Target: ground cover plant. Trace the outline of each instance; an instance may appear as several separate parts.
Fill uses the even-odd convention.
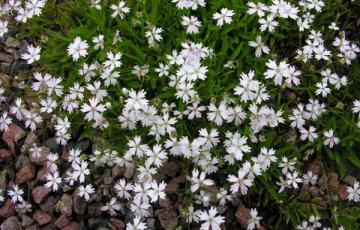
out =
[[[360,207],[360,156],[359,152],[360,136],[360,68],[358,59],[360,30],[360,1],[340,0],[256,0],[250,1],[228,0],[137,0],[132,1],[114,0],[9,0],[2,2],[0,10],[1,63],[2,73],[0,77],[0,130],[2,137],[0,144],[0,211],[1,229],[292,229],[360,229]]]

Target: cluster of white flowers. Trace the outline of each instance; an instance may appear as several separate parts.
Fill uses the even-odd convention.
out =
[[[123,100],[122,107],[116,109],[117,122],[122,129],[131,130],[125,151],[121,152],[110,148],[98,148],[89,156],[76,149],[70,149],[68,159],[69,168],[63,173],[58,168],[60,159],[58,153],[50,153],[47,158],[47,167],[51,170],[46,176],[45,186],[57,192],[64,184],[77,187],[77,195],[90,202],[97,189],[88,178],[91,178],[90,164],[99,167],[110,166],[131,167],[137,171],[134,181],[119,179],[114,186],[116,193],[100,210],[114,216],[124,211],[126,201],[135,218],[127,224],[127,229],[146,229],[145,219],[150,215],[150,207],[155,203],[166,198],[165,190],[167,185],[164,181],[157,181],[154,177],[162,166],[172,157],[183,158],[189,163],[190,172],[187,179],[196,206],[190,205],[187,209],[187,222],[201,223],[201,229],[217,230],[226,220],[217,210],[235,197],[246,195],[256,183],[256,179],[272,167],[282,172],[278,179],[279,193],[289,188],[298,189],[301,184],[316,186],[318,176],[311,171],[303,174],[297,167],[297,158],[277,157],[277,150],[265,142],[267,130],[274,130],[282,125],[292,128],[298,132],[297,140],[311,144],[322,138],[319,144],[329,148],[335,148],[341,141],[336,134],[336,127],[324,128],[318,119],[329,109],[326,99],[332,92],[348,85],[349,78],[345,76],[340,76],[327,67],[315,72],[323,78],[316,85],[316,91],[290,105],[290,111],[283,111],[281,104],[271,103],[278,92],[285,88],[294,90],[306,82],[304,74],[307,70],[302,70],[289,60],[270,56],[271,51],[262,39],[280,27],[279,20],[295,20],[299,29],[306,37],[304,45],[294,54],[299,62],[329,63],[336,58],[349,66],[360,51],[356,44],[345,39],[344,33],[340,33],[332,43],[337,50],[327,49],[321,32],[310,29],[316,14],[322,11],[325,3],[321,0],[301,0],[297,6],[283,0],[273,0],[270,6],[260,2],[247,2],[247,13],[258,15],[259,35],[244,43],[255,49],[254,57],[262,60],[266,70],[262,73],[255,72],[254,68],[241,72],[239,79],[223,98],[214,96],[204,103],[198,87],[210,77],[210,66],[205,65],[216,55],[217,50],[189,38],[164,56],[157,66],[134,64],[128,75],[144,83],[150,73],[162,78],[174,93],[174,101],[158,103],[153,101],[152,94],[144,89],[123,88],[118,92]],[[88,41],[77,35],[67,46],[68,60],[81,65],[77,70],[81,79],[70,84],[64,84],[65,79],[46,73],[36,72],[30,76],[31,90],[39,95],[39,100],[30,105],[20,97],[16,98],[8,110],[0,115],[0,131],[7,131],[14,118],[24,122],[26,128],[36,131],[44,120],[50,119],[54,126],[57,143],[66,147],[71,137],[71,129],[76,127],[69,116],[78,113],[91,127],[106,131],[114,113],[111,87],[120,88],[119,82],[123,65],[123,50],[105,46],[106,35],[96,34]],[[2,6],[1,13],[17,13],[15,20],[25,22],[34,16],[39,16],[46,0],[31,0],[24,2],[13,0]],[[211,15],[220,31],[233,22],[240,13],[235,10],[222,7]],[[166,28],[149,24],[142,35],[151,50],[161,44]],[[235,168],[227,177],[227,182],[216,194],[216,202],[211,201],[211,193],[206,189],[218,183],[210,177],[218,172],[224,165]],[[195,15],[182,15],[180,19],[187,36],[199,35],[204,21]],[[109,5],[111,17],[126,20],[133,10],[124,1]],[[178,9],[188,9],[192,12],[207,4],[201,0],[171,0]],[[29,64],[40,60],[42,48],[30,44],[21,56]],[[30,209],[31,205],[23,200],[24,191],[15,184],[8,194],[12,201]],[[248,230],[259,228],[261,219],[256,209],[251,209]],[[312,216],[297,229],[315,229],[321,227],[318,216]],[[186,123],[196,122],[204,119],[209,125],[185,132],[178,130]],[[349,200],[360,202],[360,189],[357,181],[352,188],[348,186]],[[40,157],[41,147],[34,145],[28,150],[34,158]],[[0,37],[8,32],[8,22],[0,20]],[[91,60],[95,53],[106,49],[106,57],[101,60]],[[91,6],[98,10],[104,10],[101,0],[91,0]],[[360,100],[354,100],[352,112],[360,115]],[[118,30],[112,39],[113,45],[122,41]],[[328,27],[336,31],[341,30],[332,22]],[[226,66],[233,66],[233,60],[228,60]],[[219,150],[225,154],[213,154]],[[147,145],[147,136],[152,140]],[[0,85],[0,96],[4,90]],[[0,97],[0,102],[7,99]]]

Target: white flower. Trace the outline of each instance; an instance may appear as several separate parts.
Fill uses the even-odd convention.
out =
[[[348,186],[347,189],[348,194],[348,198],[351,202],[353,200],[355,202],[359,202],[360,200],[360,186],[358,181],[356,181],[353,186],[354,187]]]
[[[324,145],[329,146],[331,148],[333,148],[334,145],[338,144],[340,140],[339,139],[338,137],[334,136],[334,133],[332,129],[329,130],[324,132],[324,136],[327,138],[324,140]]]
[[[248,188],[252,186],[253,180],[249,178],[250,179],[246,179],[246,176],[248,172],[243,169],[240,169],[239,168],[237,177],[233,175],[228,175],[228,176],[227,180],[232,184],[230,188],[230,190],[233,194],[238,192],[240,188],[240,190],[243,195],[247,194]]]
[[[275,61],[269,60],[268,61],[266,64],[266,65],[268,68],[266,72],[264,74],[266,79],[274,78],[274,81],[275,85],[281,85],[283,80],[283,77],[288,78],[290,77],[289,66],[285,61],[280,62],[278,66]]]
[[[162,64],[164,63],[159,63],[159,67],[155,69],[155,72],[157,72],[159,76],[160,77],[164,76],[168,76],[169,74],[169,66],[167,65]]]
[[[113,4],[109,7],[114,11],[111,16],[114,17],[118,16],[122,19],[124,19],[125,15],[126,14],[130,12],[130,8],[125,6],[125,1],[120,1],[118,4],[118,5]]]
[[[8,32],[8,22],[6,21],[0,21],[0,37],[1,37],[6,33]]]
[[[123,198],[128,199],[131,197],[130,193],[127,191],[132,191],[133,189],[133,187],[131,183],[126,183],[126,180],[122,179],[120,179],[115,185],[114,187],[117,193],[117,195],[119,198]]]
[[[141,218],[139,217],[135,217],[132,224],[130,223],[129,222],[126,226],[126,230],[143,230],[147,229],[146,223],[142,222],[141,223]]]
[[[80,183],[83,183],[85,180],[85,176],[90,174],[90,170],[88,168],[88,163],[85,161],[81,161],[79,164],[75,163],[72,164],[72,167],[74,170],[75,177],[79,178]]]
[[[208,106],[208,110],[207,117],[209,121],[213,121],[219,126],[223,123],[224,119],[226,121],[228,121],[229,117],[229,111],[224,101],[222,101],[219,106],[218,108],[212,103]]]
[[[269,32],[273,32],[276,27],[278,26],[278,22],[274,21],[274,17],[272,15],[268,15],[266,19],[262,18],[259,19],[259,23],[261,24],[260,29],[262,31],[268,30]]]
[[[121,204],[117,202],[116,198],[112,197],[110,201],[106,203],[106,205],[101,207],[101,211],[109,211],[110,215],[113,216],[117,215],[117,211],[118,211],[122,208]]]
[[[312,171],[308,171],[307,173],[303,175],[303,183],[307,185],[307,184],[316,185],[318,177],[317,175],[314,175]]]
[[[12,190],[9,190],[8,193],[9,197],[10,195],[11,200],[13,203],[20,202],[20,203],[23,202],[23,198],[22,196],[24,193],[25,192],[21,189],[19,189],[18,185],[14,185]]]
[[[251,217],[248,221],[248,223],[247,230],[251,230],[260,228],[260,219],[261,221],[262,217],[258,216],[258,211],[256,209],[251,209],[250,211],[250,215]]]
[[[120,52],[114,54],[113,52],[109,51],[107,54],[107,59],[104,64],[104,66],[110,68],[110,70],[113,70],[115,68],[121,67],[122,64],[120,60],[122,56],[122,53]]]
[[[86,120],[90,121],[92,120],[97,121],[102,119],[102,117],[101,113],[105,111],[106,109],[104,105],[100,104],[97,103],[99,103],[98,99],[94,98],[90,98],[92,99],[89,99],[89,104],[83,104],[81,110],[84,113],[86,113],[85,118]]]
[[[9,128],[9,124],[13,123],[12,122],[12,119],[9,117],[7,112],[5,112],[1,114],[0,119],[0,131],[7,131]]]
[[[89,46],[88,45],[86,41],[81,40],[81,38],[80,37],[76,37],[73,43],[70,44],[67,49],[69,55],[72,56],[73,60],[76,61],[81,57],[85,57],[88,53],[87,50]]]
[[[204,221],[205,222],[201,224],[201,226],[200,230],[209,230],[210,228],[213,230],[221,230],[220,225],[225,222],[225,218],[222,216],[215,216],[217,215],[217,211],[215,207],[211,207],[208,212],[206,211],[202,211],[198,214],[200,221]]]
[[[217,26],[223,26],[224,23],[230,24],[232,21],[232,17],[234,14],[233,10],[230,10],[226,8],[222,8],[220,11],[220,12],[221,13],[217,12],[213,14],[213,19],[217,20]]]
[[[259,2],[253,3],[255,2],[248,2],[247,5],[249,8],[247,12],[248,14],[252,14],[257,13],[259,17],[263,17],[265,15],[265,11],[269,9],[268,8],[264,3]]]
[[[192,185],[191,186],[191,190],[193,193],[197,191],[200,187],[206,186],[210,186],[214,184],[213,180],[209,179],[205,179],[206,174],[203,172],[200,173],[197,169],[193,169],[192,173],[192,177],[188,177],[188,180],[190,180]]]
[[[303,179],[299,177],[298,178],[298,174],[297,172],[293,172],[291,175],[291,173],[287,173],[286,176],[288,185],[290,185],[294,188],[297,189],[298,187],[298,183],[302,183]]]
[[[104,35],[100,34],[97,36],[92,38],[93,43],[95,44],[94,47],[95,50],[102,49],[104,49]]]
[[[163,30],[162,28],[153,27],[150,31],[146,31],[145,34],[145,36],[148,40],[149,46],[151,47],[155,46],[156,42],[160,42],[162,39],[161,32],[162,34]]]
[[[27,48],[27,52],[21,55],[21,58],[28,61],[26,62],[29,64],[31,64],[36,61],[40,60],[40,57],[41,47],[37,46],[37,47],[32,46],[34,45],[28,45]]]
[[[268,54],[270,51],[269,47],[265,46],[263,42],[262,43],[262,39],[261,36],[257,36],[256,39],[256,41],[251,41],[250,40],[249,45],[252,47],[256,48],[255,55],[257,57],[259,57],[263,54],[262,53]]]
[[[151,198],[151,202],[156,202],[158,200],[167,198],[166,197],[165,191],[164,193],[166,187],[166,183],[164,182],[159,183],[159,184],[156,182],[152,182],[151,185],[151,189],[153,190],[150,190],[149,194]]]
[[[51,188],[52,188],[53,191],[57,191],[59,185],[62,181],[61,177],[59,177],[59,174],[56,170],[55,172],[51,174],[52,173],[50,173],[46,175],[47,183],[45,185],[46,187]]]
[[[317,140],[318,134],[316,132],[316,128],[312,126],[311,127],[310,125],[309,130],[304,129],[306,128],[301,128],[300,130],[301,135],[300,137],[302,141],[303,139],[303,141],[307,139],[311,142],[313,142],[316,138]]]
[[[78,193],[79,197],[84,197],[86,201],[89,201],[90,199],[90,195],[94,193],[95,191],[92,185],[90,184],[89,184],[85,186],[81,185],[79,188],[79,189]]]
[[[187,31],[186,32],[190,34],[195,34],[199,32],[199,27],[201,26],[201,22],[199,21],[197,17],[193,16],[187,17],[188,16],[183,16],[182,19],[182,25],[186,26],[187,27]]]

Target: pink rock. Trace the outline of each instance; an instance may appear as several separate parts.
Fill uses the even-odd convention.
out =
[[[54,223],[56,227],[61,228],[62,228],[69,224],[70,222],[70,220],[65,216],[67,215],[62,214]]]
[[[12,159],[13,154],[8,150],[6,149],[0,149],[0,159],[7,162],[11,161]]]
[[[42,210],[36,210],[33,214],[33,219],[34,219],[40,224],[38,225],[43,225],[48,223],[50,222],[52,218],[49,214]]]
[[[47,167],[43,167],[38,171],[37,176],[37,180],[42,181],[47,181],[46,177],[47,175],[50,171],[51,170]]]
[[[109,222],[111,226],[112,229],[115,230],[124,230],[125,228],[125,223],[122,221],[118,219],[114,218],[110,218]]]
[[[61,229],[64,230],[80,230],[80,226],[79,224],[75,222],[72,222],[70,223]]]
[[[25,131],[20,128],[20,127],[13,123],[9,126],[9,129],[3,133],[2,139],[4,140],[9,147],[12,153],[15,153],[15,143],[16,143],[22,138],[26,135]]]
[[[26,164],[28,165],[24,165],[16,174],[16,184],[21,184],[25,182],[27,182],[31,180],[35,177],[36,173],[36,171],[35,167],[31,164]]]
[[[51,192],[51,189],[43,186],[39,186],[32,190],[32,195],[35,202],[35,203],[39,204],[43,202],[48,197]]]
[[[248,224],[249,221],[251,217],[250,213],[250,209],[247,208],[242,205],[240,205],[236,213],[235,212],[235,216],[238,222],[243,228],[247,228]]]
[[[12,216],[15,215],[16,211],[15,210],[15,206],[11,201],[10,199],[6,199],[5,203],[4,204],[0,209],[0,216],[4,218],[7,218]]]
[[[63,194],[62,198],[61,199],[58,203],[57,205],[61,213],[67,216],[71,216],[72,215],[73,207],[73,199],[71,195],[67,194]]]
[[[26,138],[25,139],[24,143],[21,149],[21,152],[24,152],[28,150],[34,143],[38,142],[38,139],[35,133],[33,132],[29,132]]]

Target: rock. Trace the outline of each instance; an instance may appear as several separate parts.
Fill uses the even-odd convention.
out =
[[[49,214],[42,210],[36,210],[33,214],[33,219],[35,219],[39,224],[40,225],[44,225],[50,222],[52,218]]]
[[[306,168],[307,172],[310,171],[315,175],[318,175],[319,176],[321,171],[321,167],[319,163],[318,162],[314,160],[315,161],[312,161],[308,163],[307,162]]]
[[[167,209],[164,212],[160,213],[158,218],[159,218],[162,227],[164,227],[166,229],[175,229],[177,225],[177,213],[171,208]]]
[[[15,76],[19,74],[19,73],[30,69],[30,65],[28,65],[26,61],[18,59],[17,59],[11,64],[10,69],[10,74],[11,76]]]
[[[73,207],[73,200],[71,195],[67,194],[63,194],[62,198],[61,199],[58,203],[57,206],[62,214],[67,215],[65,216],[70,216],[72,215]]]
[[[21,218],[22,218],[22,222],[21,223],[23,227],[27,227],[33,224],[34,222],[34,220],[30,217],[26,215],[22,215]]]
[[[166,197],[164,198],[166,199],[160,199],[159,202],[160,207],[165,208],[169,207],[171,204],[170,200]]]
[[[11,63],[15,60],[15,57],[13,55],[2,52],[0,52],[0,62]]]
[[[87,210],[87,214],[90,216],[98,217],[101,216],[102,211],[101,210],[102,204],[100,203],[94,203],[89,205]]]
[[[135,170],[134,166],[128,166],[130,167],[126,167],[124,174],[124,177],[127,179],[131,179],[135,172]]]
[[[64,227],[70,223],[70,220],[65,216],[67,215],[61,214],[59,218],[54,222],[55,226],[59,228],[63,228]]]
[[[88,221],[88,225],[89,229],[93,229],[101,223],[104,221],[100,218],[89,218]]]
[[[166,185],[165,190],[165,192],[168,193],[174,193],[178,191],[179,189],[179,183],[173,182],[175,181],[171,181]]]
[[[85,212],[87,205],[87,204],[86,200],[82,198],[77,195],[76,196],[77,192],[77,190],[74,194],[73,199],[74,206],[74,210],[76,214],[83,215]]]
[[[53,215],[54,211],[54,208],[55,204],[54,206],[55,201],[53,196],[50,196],[50,197],[46,199],[44,203],[40,205],[40,208],[44,211],[51,215]]]
[[[329,186],[330,190],[336,192],[340,184],[339,180],[339,176],[336,174],[331,174],[330,178],[328,182],[329,182]]]
[[[0,228],[2,229],[0,230],[21,230],[23,229],[19,221],[16,216],[15,218],[14,216],[8,218],[2,223]]]
[[[6,149],[0,149],[0,160],[7,162],[10,162],[12,159],[13,154],[11,153],[12,152]]]
[[[35,177],[36,170],[34,166],[32,164],[28,164],[24,166],[20,169],[20,171],[16,173],[16,184],[21,184],[25,182],[27,182],[31,180]]]
[[[125,230],[125,223],[122,221],[118,219],[114,218],[110,218],[109,223],[109,227],[113,230]]]
[[[50,169],[47,167],[45,166],[43,167],[38,171],[36,179],[43,182],[47,181],[46,177],[49,172],[50,174]]]
[[[10,125],[8,130],[4,132],[2,138],[8,146],[12,153],[15,153],[15,143],[16,143],[22,138],[26,135],[25,131],[15,124],[13,123]],[[0,55],[1,57],[1,53]]]
[[[160,173],[155,173],[157,174],[153,175],[153,179],[158,182],[165,181],[166,177],[165,175]]]
[[[15,163],[15,169],[18,170],[25,166],[25,165],[29,164],[29,160],[28,156],[27,156],[24,154],[20,154],[17,158],[16,162]]]
[[[147,226],[147,230],[155,230],[156,229],[155,226],[155,219],[153,218],[147,218],[146,224]]]
[[[34,143],[38,142],[38,139],[35,133],[33,132],[29,132],[26,138],[25,139],[23,146],[22,144],[21,152],[23,153],[27,151]]]
[[[357,180],[356,178],[350,175],[348,175],[342,180],[349,185],[353,186],[354,184]]]
[[[15,215],[16,211],[15,209],[15,205],[12,203],[10,199],[6,199],[5,203],[4,204],[0,209],[0,216],[4,218],[7,218]]]
[[[34,224],[34,225],[29,226],[31,227],[26,228],[26,230],[40,230],[40,228],[38,224]]]
[[[41,230],[57,230],[56,226],[52,223],[49,224],[41,228]]]
[[[46,140],[43,144],[47,147],[50,148],[51,151],[54,152],[59,152],[60,149],[59,146],[56,141],[56,140],[55,136],[54,138],[50,138]]]
[[[179,184],[184,182],[186,178],[184,177],[186,176],[179,176],[174,178],[166,185],[165,192],[169,193],[173,193],[177,192],[179,188]]]
[[[35,157],[30,154],[30,161],[35,164],[38,165],[45,166],[47,161],[47,158],[50,153],[50,148],[49,148],[45,146],[41,146],[40,157],[38,158]]]
[[[328,186],[327,187],[328,180],[328,176],[325,174],[324,174],[319,178],[318,182],[319,188],[323,190],[326,190]]]
[[[1,172],[0,175],[0,188],[2,191],[6,191],[7,185],[6,171],[5,170]]]
[[[320,210],[327,210],[328,206],[327,201],[326,201],[321,197],[314,197],[311,201],[312,204],[315,204],[315,207],[319,209]]]
[[[61,229],[64,230],[80,230],[80,226],[79,224],[75,222],[72,222],[70,223]]]
[[[51,188],[48,188],[43,186],[39,186],[32,190],[32,195],[35,202],[35,203],[40,204],[48,197],[51,192]]]
[[[248,222],[251,217],[250,213],[250,209],[249,209],[245,207],[241,204],[235,214],[235,216],[238,222],[242,227],[246,229],[248,225]]]
[[[116,166],[112,168],[111,173],[112,177],[115,179],[122,177],[124,174],[125,170],[124,168],[119,166]]]
[[[5,46],[7,47],[14,48],[20,48],[21,46],[21,41],[13,37],[9,37],[5,42]]]
[[[70,151],[68,149],[64,149],[62,150],[61,159],[64,159],[62,160],[67,161],[68,160]]]
[[[348,195],[347,189],[347,185],[343,184],[341,184],[338,189],[338,194],[341,200],[347,200],[349,193]]]
[[[169,162],[168,162],[163,165],[163,166],[159,168],[159,173],[161,173],[167,176],[171,177],[175,177],[179,169],[179,164],[178,164],[173,161]]]

